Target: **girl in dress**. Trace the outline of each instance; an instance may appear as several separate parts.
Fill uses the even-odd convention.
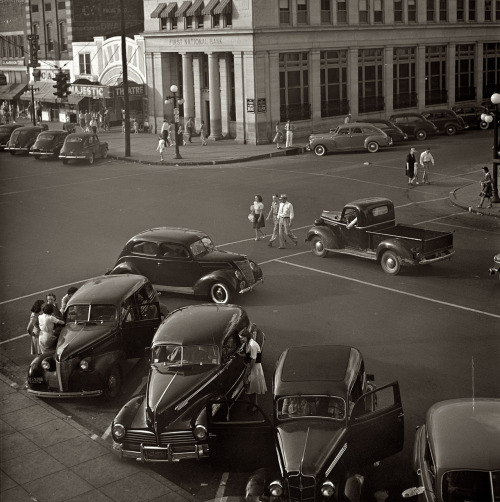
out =
[[[264,209],[263,199],[261,195],[256,195],[253,204],[250,206],[250,210],[254,217],[253,223],[253,227],[255,231],[255,241],[259,240],[259,233],[264,239],[265,235],[261,228],[265,227],[265,218],[263,213]]]
[[[275,135],[273,141],[277,145],[277,149],[281,149],[280,143],[283,141],[283,135],[279,121],[277,121],[275,127]]]
[[[492,180],[491,175],[487,166],[483,166],[484,175],[483,180],[480,182],[482,189],[480,196],[481,196],[481,200],[477,208],[481,208],[486,197],[488,200],[488,204],[487,208],[492,208],[491,198],[493,193]]]
[[[252,403],[257,405],[257,394],[266,394],[267,388],[261,362],[262,351],[259,345],[253,338],[251,334],[248,330],[243,330],[240,334],[240,338],[245,344],[246,364],[245,374],[243,379],[245,386],[245,391]]]
[[[36,300],[31,309],[30,319],[27,327],[27,331],[31,337],[31,346],[30,355],[36,355],[40,354],[39,339],[40,332],[39,317],[42,311],[42,305],[44,304],[44,300]]]
[[[65,325],[64,321],[61,320],[54,316],[54,305],[48,303],[43,306],[42,311],[43,313],[39,316],[40,334],[39,339],[40,353],[55,349],[57,344],[58,339],[54,332],[54,328],[56,324]]]

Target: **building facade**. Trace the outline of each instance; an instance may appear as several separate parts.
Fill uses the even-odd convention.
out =
[[[198,127],[202,119],[209,126],[210,138],[233,137],[237,142],[257,144],[270,142],[276,121],[292,120],[298,130],[306,132],[326,130],[350,113],[355,118],[386,117],[398,111],[420,111],[435,107],[449,108],[457,103],[481,103],[500,90],[500,0],[214,0],[172,1],[144,0],[146,60],[150,122],[158,129],[164,117],[171,118],[174,110],[164,101],[172,84],[177,85],[184,102],[180,117],[192,117]]]

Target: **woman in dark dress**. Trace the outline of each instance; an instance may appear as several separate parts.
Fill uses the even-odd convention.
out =
[[[406,175],[408,178],[408,185],[413,185],[415,180],[417,185],[419,181],[416,181],[416,167],[418,167],[417,162],[415,156],[416,151],[415,148],[411,148],[409,153],[406,158]]]
[[[487,209],[492,207],[491,199],[493,191],[492,180],[491,174],[489,172],[489,168],[486,166],[483,167],[484,175],[483,179],[480,183],[482,188],[481,194],[480,192],[481,199],[480,204],[476,207],[481,208],[486,197],[488,200],[488,204]]]

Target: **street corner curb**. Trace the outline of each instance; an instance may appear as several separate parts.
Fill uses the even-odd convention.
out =
[[[500,210],[497,210],[497,213],[472,206],[468,206],[467,204],[462,203],[457,200],[457,192],[461,189],[468,187],[474,183],[456,188],[449,193],[449,199],[452,204],[453,205],[471,213],[480,215],[484,216],[488,216],[496,218],[500,218]]]

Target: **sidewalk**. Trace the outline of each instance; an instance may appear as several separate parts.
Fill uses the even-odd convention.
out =
[[[492,203],[493,208],[487,209],[488,201],[486,198],[481,209],[476,207],[480,200],[479,191],[480,193],[480,186],[476,181],[467,185],[457,188],[450,192],[449,197],[452,204],[469,212],[493,217],[500,218],[500,203]]]

